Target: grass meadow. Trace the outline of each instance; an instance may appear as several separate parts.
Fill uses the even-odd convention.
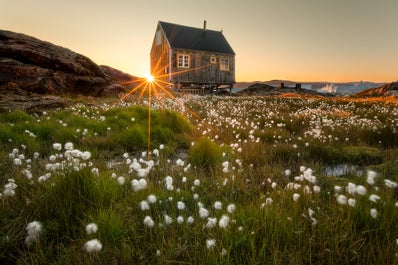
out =
[[[25,112],[21,111],[1,112],[0,117],[0,264],[398,264],[398,106],[396,101],[273,97],[224,97],[209,96],[174,99],[162,99],[149,101],[87,104],[79,103],[64,109]]]

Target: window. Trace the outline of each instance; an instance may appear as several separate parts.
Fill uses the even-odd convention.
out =
[[[157,46],[161,45],[162,41],[162,33],[159,29],[156,33],[156,44]]]
[[[212,64],[216,64],[216,57],[215,56],[211,56],[210,59],[210,63]]]
[[[190,60],[189,55],[185,54],[178,54],[177,67],[180,68],[189,68],[189,62]]]
[[[228,71],[230,70],[229,63],[229,59],[227,58],[220,58],[220,70],[224,71]]]

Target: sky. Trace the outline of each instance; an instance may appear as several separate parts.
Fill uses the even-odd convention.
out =
[[[158,20],[201,28],[205,19],[208,29],[221,30],[236,54],[236,81],[263,81],[275,79],[298,81],[328,81],[333,82],[360,81],[389,82],[398,80],[398,0],[199,0],[23,0],[0,0],[0,29],[23,33],[65,47],[88,57],[98,64],[104,64],[137,76],[146,76],[149,72],[149,55]]]

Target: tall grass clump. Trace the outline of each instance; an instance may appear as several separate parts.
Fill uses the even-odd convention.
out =
[[[190,163],[197,168],[212,172],[221,166],[222,160],[222,155],[223,151],[221,147],[216,143],[212,141],[206,137],[201,137],[189,150],[188,154]]]

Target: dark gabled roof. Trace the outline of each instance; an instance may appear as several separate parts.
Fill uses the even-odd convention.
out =
[[[166,22],[159,21],[159,25],[163,30],[172,48],[188,49],[195,50],[213,52],[218,53],[235,54],[233,50],[225,38],[221,31],[217,31],[211,30],[199,28],[190,27]]]

